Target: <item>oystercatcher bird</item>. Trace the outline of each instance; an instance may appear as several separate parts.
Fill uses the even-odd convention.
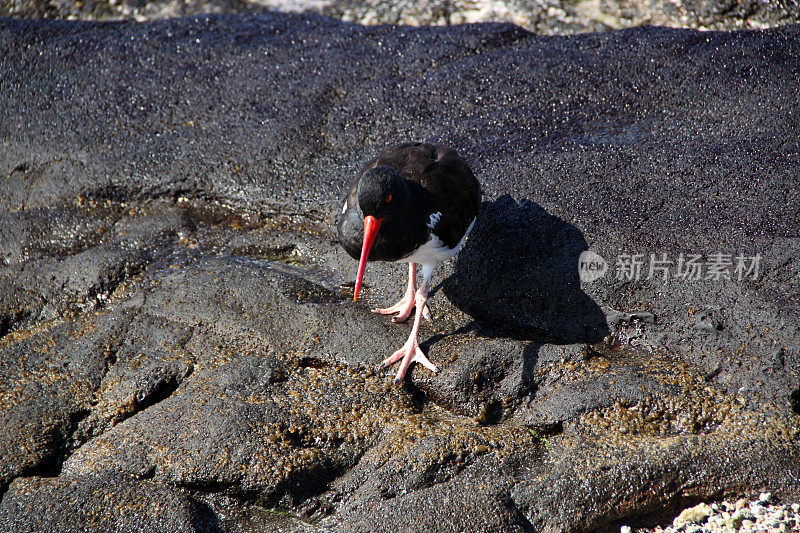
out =
[[[376,314],[394,315],[393,322],[405,322],[415,307],[417,311],[409,338],[405,345],[383,361],[383,368],[401,360],[395,382],[402,381],[410,364],[416,361],[435,373],[439,370],[421,351],[417,339],[421,315],[431,319],[427,301],[432,274],[439,263],[454,256],[463,244],[466,236],[472,228],[480,205],[481,193],[479,184],[467,164],[456,151],[445,146],[422,143],[404,143],[384,150],[366,164],[356,177],[347,195],[337,229],[339,240],[349,255],[359,260],[353,300],[357,300],[367,262],[377,260],[409,263],[408,285],[404,297],[392,307],[373,309]],[[421,268],[423,281],[417,290],[416,285],[417,264]]]

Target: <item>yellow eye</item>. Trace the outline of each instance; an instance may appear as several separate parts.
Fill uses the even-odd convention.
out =
[[[386,197],[385,202],[386,204],[390,203],[392,199],[392,195],[390,194]]]

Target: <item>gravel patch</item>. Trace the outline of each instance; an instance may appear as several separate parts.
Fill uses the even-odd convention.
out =
[[[753,531],[766,531],[772,533],[785,533],[791,531],[800,531],[800,503],[779,503],[774,501],[770,492],[759,493],[758,499],[750,500],[744,497],[734,501],[728,500],[710,504],[702,503],[684,510],[675,518],[670,526],[663,527],[635,529],[629,526],[622,526],[619,533],[687,533]]]

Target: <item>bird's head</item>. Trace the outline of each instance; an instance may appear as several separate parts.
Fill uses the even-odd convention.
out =
[[[377,219],[387,218],[402,205],[403,201],[408,196],[408,190],[406,182],[394,169],[388,166],[379,166],[374,168],[366,170],[359,181],[357,193],[357,199],[360,210],[364,216],[371,216]]]
[[[359,292],[370,251],[383,222],[401,210],[409,196],[407,183],[394,169],[388,166],[379,166],[365,171],[359,181],[357,192],[358,206],[364,217],[364,231],[362,249],[354,292],[354,301],[356,301]]]

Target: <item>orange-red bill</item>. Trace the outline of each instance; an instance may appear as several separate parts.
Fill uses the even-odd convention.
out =
[[[364,218],[364,232],[361,256],[360,258],[353,299],[354,303],[357,299],[365,270],[370,251],[372,247],[383,219],[375,219],[373,216],[369,215]]]

